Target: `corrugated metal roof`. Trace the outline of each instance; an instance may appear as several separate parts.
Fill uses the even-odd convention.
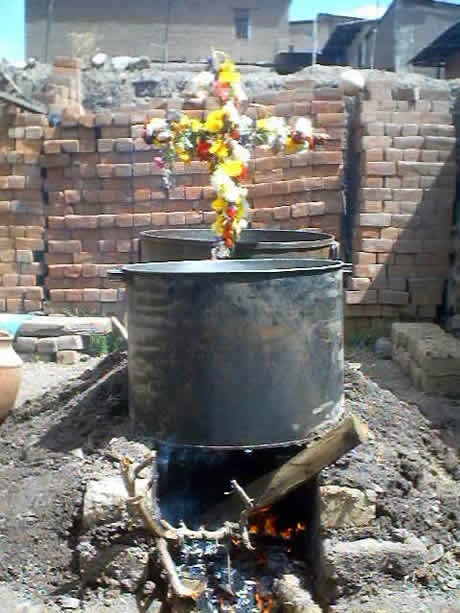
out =
[[[374,23],[375,20],[363,20],[361,19],[356,21],[338,24],[335,28],[322,50],[323,54],[326,55],[333,54],[337,52],[340,52],[350,44],[354,38],[365,25]]]
[[[460,50],[460,21],[453,26],[449,28],[439,36],[433,42],[418,53],[410,62],[415,65],[424,66],[438,66],[445,62],[450,55],[456,50]]]

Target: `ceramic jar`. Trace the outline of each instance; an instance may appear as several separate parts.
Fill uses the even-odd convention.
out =
[[[13,349],[13,336],[7,332],[0,330],[0,424],[5,420],[9,412],[13,409],[22,379],[23,362]]]

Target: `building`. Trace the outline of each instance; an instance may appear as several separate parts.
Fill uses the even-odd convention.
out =
[[[435,37],[449,28],[460,20],[460,5],[432,0],[393,0],[382,18],[376,21],[355,20],[354,23],[338,23],[324,47],[322,59],[323,63],[333,63],[364,68],[374,67],[374,68],[401,72],[418,71],[433,75],[433,69],[413,65],[411,61],[419,52],[432,42]]]
[[[58,55],[78,54],[78,46],[87,45],[113,56],[127,55],[132,56],[144,55],[159,61],[201,61],[207,58],[212,47],[229,53],[235,61],[246,63],[262,62],[271,63],[276,53],[289,49],[289,0],[173,0],[80,0],[73,2],[66,0],[26,0],[26,56],[46,60]]]
[[[289,51],[294,52],[309,52],[315,50],[315,27],[316,29],[316,51],[320,53],[337,24],[345,23],[349,21],[355,21],[356,18],[347,16],[335,15],[323,13],[319,13],[315,20],[290,21],[289,26]]]
[[[460,21],[447,30],[421,51],[411,60],[411,64],[417,67],[421,66],[426,67],[428,66],[436,68],[440,77],[443,76],[448,79],[453,78],[460,78]]]

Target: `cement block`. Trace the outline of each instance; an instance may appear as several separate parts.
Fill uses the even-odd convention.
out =
[[[37,340],[37,349],[38,353],[43,354],[55,354],[58,349],[57,342],[55,338],[41,338]]]
[[[16,352],[23,353],[35,353],[37,349],[37,338],[33,337],[18,337],[14,343],[14,348]]]
[[[77,335],[71,335],[67,336],[60,336],[56,338],[57,343],[59,351],[66,350],[70,350],[79,351],[83,349],[83,340],[81,336]]]
[[[56,359],[58,363],[63,364],[74,364],[79,362],[81,356],[78,351],[68,350],[63,350],[61,351],[57,351],[56,355]]]

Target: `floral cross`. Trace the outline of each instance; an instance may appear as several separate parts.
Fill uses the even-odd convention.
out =
[[[210,69],[197,75],[193,81],[191,90],[196,103],[202,104],[209,95],[216,97],[221,108],[209,112],[204,123],[176,111],[170,113],[166,119],[146,119],[143,135],[145,142],[158,148],[162,153],[153,159],[163,170],[164,187],[169,190],[173,183],[172,167],[175,160],[179,159],[187,164],[194,160],[206,161],[211,175],[211,184],[215,189],[217,196],[212,205],[217,215],[213,228],[216,234],[216,242],[212,252],[212,258],[227,258],[231,256],[242,229],[246,228],[249,205],[247,198],[248,191],[243,182],[248,173],[248,164],[253,147],[257,145],[288,153],[294,153],[314,148],[316,143],[328,138],[327,134],[314,133],[310,119],[303,117],[297,118],[291,126],[281,117],[269,116],[255,121],[243,113],[248,101],[241,83],[241,76],[227,55],[215,51],[209,61]]]

